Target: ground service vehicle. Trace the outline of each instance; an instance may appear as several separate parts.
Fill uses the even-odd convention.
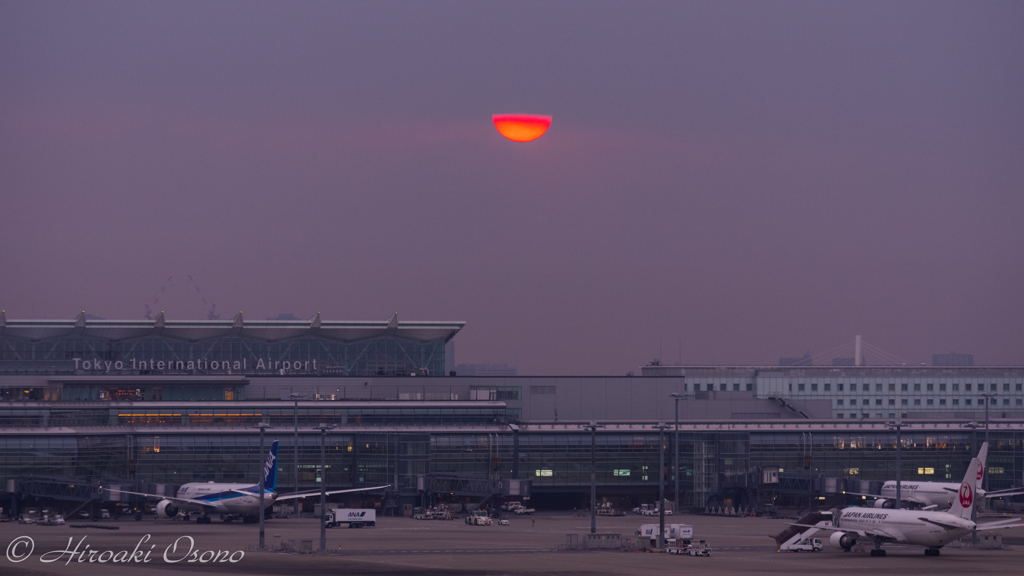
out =
[[[676,547],[682,547],[690,543],[693,537],[693,526],[682,524],[666,524],[665,530],[666,542],[672,541]],[[657,546],[657,542],[660,531],[660,524],[643,524],[635,533],[638,537],[650,539],[650,546]]]
[[[698,540],[698,541],[691,543],[688,549],[688,556],[701,556],[710,557],[712,553],[711,547],[707,544],[705,540]]]
[[[492,521],[485,510],[478,509],[473,511],[470,515],[466,517],[465,522],[470,525],[484,526],[488,526],[492,525]]]
[[[328,511],[327,518],[326,527],[331,528],[346,524],[348,528],[361,528],[365,526],[375,527],[375,515],[376,511],[373,509],[358,509],[336,508]]]
[[[504,518],[503,518],[499,520],[498,524],[501,526],[510,526],[510,523],[508,519]]]
[[[526,508],[521,505],[512,510],[515,514],[520,515],[529,515],[534,514],[536,510],[532,508]]]
[[[807,538],[789,546],[789,550],[793,552],[800,552],[804,551],[809,552],[819,552],[823,550],[822,540],[816,538]]]

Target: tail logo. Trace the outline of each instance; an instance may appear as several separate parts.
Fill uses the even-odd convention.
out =
[[[973,502],[973,491],[968,483],[963,483],[960,490],[959,495],[960,505],[964,508],[968,508],[972,506]]]
[[[984,466],[980,466],[978,470],[977,477],[978,481],[982,480],[984,470]]]

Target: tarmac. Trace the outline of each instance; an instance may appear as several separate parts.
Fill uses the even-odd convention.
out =
[[[940,557],[924,557],[922,547],[888,545],[886,558],[871,557],[865,552],[844,552],[827,546],[819,553],[777,552],[772,536],[793,520],[689,515],[666,516],[666,522],[693,525],[695,539],[705,539],[714,550],[708,558],[638,552],[565,550],[566,535],[590,533],[590,517],[539,513],[534,516],[510,516],[510,526],[469,526],[461,520],[446,521],[378,518],[377,526],[358,529],[336,528],[326,530],[328,554],[260,551],[258,525],[163,521],[123,519],[87,522],[72,521],[63,527],[0,523],[0,544],[6,552],[0,559],[0,573],[4,576],[80,575],[127,576],[167,575],[171,571],[187,571],[192,574],[344,575],[624,575],[687,572],[698,574],[773,574],[870,573],[874,575],[918,573],[972,575],[1021,573],[1024,562],[1024,528],[997,531],[1013,544],[1001,550],[944,547]],[[301,548],[303,539],[317,552],[321,533],[316,519],[269,519],[265,529],[265,545]],[[630,516],[597,518],[597,532],[619,534],[636,542],[635,532],[641,524],[658,522],[658,517]]]

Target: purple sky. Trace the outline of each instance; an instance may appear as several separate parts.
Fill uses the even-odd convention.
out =
[[[158,306],[171,318],[206,317],[187,275],[191,275],[223,314],[263,319],[284,312],[335,319],[465,320],[468,325],[456,339],[457,362],[508,362],[525,374],[622,374],[658,356],[687,363],[764,363],[851,343],[855,335],[910,362],[930,362],[932,352],[972,352],[979,364],[1024,363],[1024,4],[1017,2],[586,2],[239,2],[0,2],[0,305],[10,318],[72,318],[81,309],[110,318],[140,318],[170,273],[176,274]],[[492,113],[546,113],[555,119],[547,135],[529,145],[505,141],[490,124]]]

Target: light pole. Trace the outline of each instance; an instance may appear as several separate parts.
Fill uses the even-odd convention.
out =
[[[659,477],[659,502],[658,506],[659,512],[659,537],[658,541],[660,550],[665,550],[665,489],[664,480],[665,476],[664,455],[664,432],[668,427],[664,423],[660,423],[655,427],[659,432],[659,467],[658,471]]]
[[[674,513],[679,514],[680,487],[679,468],[679,400],[683,398],[685,394],[673,393],[669,395],[675,400],[675,420],[674,443],[674,468],[675,490]]]
[[[294,478],[295,492],[299,492],[299,462],[298,455],[299,451],[298,446],[298,422],[297,413],[299,394],[293,392],[290,395],[294,402],[293,418],[294,424]],[[300,499],[296,497],[294,507],[296,519],[300,513]]]
[[[260,435],[260,460],[261,464],[259,478],[259,547],[261,550],[265,548],[265,510],[264,508],[266,467],[266,455],[264,451],[264,433],[266,428],[271,427],[270,423],[264,422],[260,422],[254,425],[259,429]]]
[[[901,430],[902,426],[901,419],[897,418],[896,422],[887,422],[886,425],[890,430],[896,430],[897,454],[896,464],[897,468],[896,481],[896,510],[901,509],[901,470]]]
[[[584,427],[591,431],[592,438],[591,449],[591,504],[590,508],[591,518],[591,534],[596,533],[596,458],[595,454],[596,444],[596,429],[603,426],[596,423],[596,421],[591,421],[591,423]]]
[[[973,421],[964,425],[965,428],[970,428],[972,431],[972,455],[978,453],[976,431],[981,425]],[[978,543],[976,530],[972,530],[972,546],[977,546]],[[972,522],[977,523],[977,505],[972,508]]]
[[[320,423],[317,427],[321,433],[321,466],[320,470],[321,480],[320,511],[320,552],[325,554],[326,550],[326,483],[325,440],[327,431],[337,427],[333,424]]]

